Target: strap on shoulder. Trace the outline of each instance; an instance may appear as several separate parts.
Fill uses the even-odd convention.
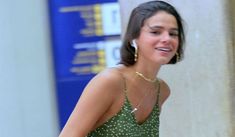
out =
[[[117,71],[121,76],[124,82],[124,91],[126,95],[127,89],[126,78],[125,77],[123,73],[124,72],[121,72],[118,68],[114,67],[113,69]]]
[[[157,106],[160,107],[159,105],[160,91],[160,79],[157,79],[156,83],[157,87],[157,100],[156,103],[157,101]]]

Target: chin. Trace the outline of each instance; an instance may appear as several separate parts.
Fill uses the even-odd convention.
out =
[[[168,64],[171,60],[173,58],[161,58],[159,59],[158,60],[159,64],[163,65]]]
[[[161,63],[161,65],[166,65],[170,62],[163,62],[165,63]]]
[[[169,60],[159,60],[155,62],[158,64],[163,65],[170,63],[169,62],[171,61]]]

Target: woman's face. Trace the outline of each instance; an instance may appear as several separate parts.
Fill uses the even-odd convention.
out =
[[[139,61],[143,60],[144,62],[149,61],[155,63],[157,63],[161,65],[166,64],[170,61],[175,54],[178,48],[179,42],[179,35],[177,22],[174,16],[168,13],[163,11],[159,11],[154,15],[146,20],[144,23],[143,27],[141,28],[140,35],[136,40],[138,47],[139,51],[138,52],[138,61]]]

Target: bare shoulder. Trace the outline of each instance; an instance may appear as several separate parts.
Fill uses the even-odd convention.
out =
[[[93,96],[95,100],[100,101],[102,99],[101,101],[105,101],[107,103],[112,103],[117,95],[124,89],[124,85],[122,80],[122,76],[116,68],[108,68],[99,73],[89,82],[84,90],[82,96],[80,97],[87,96]]]
[[[160,106],[164,105],[163,104],[167,99],[170,95],[170,88],[166,82],[164,80],[160,79],[159,78],[160,86]]]
[[[99,78],[104,80],[107,82],[115,82],[120,80],[121,78],[122,80],[121,72],[117,69],[119,68],[108,68],[104,70],[98,74],[97,74],[95,78]],[[108,81],[106,81],[107,79]]]
[[[87,88],[91,88],[91,87],[95,89],[99,89],[98,93],[99,92],[107,92],[108,94],[111,92],[114,92],[120,90],[123,86],[122,80],[123,78],[121,74],[117,69],[118,68],[107,68],[98,74],[88,83]],[[112,94],[114,93],[111,93]]]
[[[105,70],[96,75],[87,85],[84,90],[80,98],[64,128],[61,133],[60,137],[75,136],[86,136],[90,131],[96,127],[96,123],[103,117],[113,104],[119,93],[120,95],[120,91],[122,87],[121,75],[119,74],[117,70],[113,69],[105,69]],[[84,126],[79,126],[82,125]]]

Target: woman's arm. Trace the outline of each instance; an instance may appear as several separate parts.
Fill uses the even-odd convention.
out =
[[[75,108],[70,116],[59,137],[83,137],[87,135],[94,127],[99,118],[105,114],[112,104],[114,100],[115,96],[115,91],[120,90],[120,76],[116,73],[111,70],[105,70],[105,71],[99,74],[92,79],[88,84],[84,90]]]

